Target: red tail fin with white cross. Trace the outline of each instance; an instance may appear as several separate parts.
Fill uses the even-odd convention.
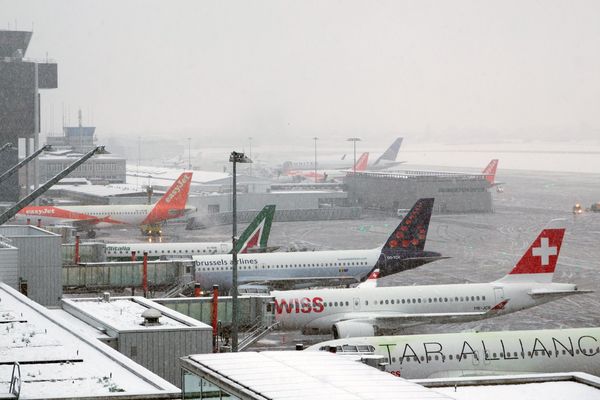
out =
[[[377,287],[378,280],[380,275],[380,270],[376,267],[370,274],[367,279],[358,285],[357,284],[357,288],[373,288]]]
[[[509,274],[503,277],[500,281],[523,282],[539,282],[543,283],[552,281],[553,276],[557,263],[565,231],[565,228],[547,228],[542,231],[510,272]]]

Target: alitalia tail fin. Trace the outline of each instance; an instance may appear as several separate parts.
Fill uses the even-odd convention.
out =
[[[173,184],[155,205],[143,222],[143,224],[149,224],[158,223],[165,220],[180,217],[185,214],[186,205],[192,180],[193,172],[183,172]]]
[[[239,253],[247,253],[248,249],[257,247],[262,248],[267,248],[270,231],[275,211],[275,205],[266,205],[250,224],[244,231],[238,240],[236,244],[237,249],[235,250]]]
[[[537,282],[544,283],[551,282],[555,271],[565,231],[565,227],[554,227],[543,229],[524,254],[509,273],[499,280],[501,281],[522,282]],[[564,220],[554,220],[552,225],[564,225]]]

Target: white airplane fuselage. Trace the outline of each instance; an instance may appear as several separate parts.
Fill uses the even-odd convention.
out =
[[[108,259],[122,259],[130,258],[133,251],[135,251],[137,257],[141,257],[145,251],[149,257],[156,258],[191,257],[195,255],[224,254],[230,253],[232,249],[232,242],[191,242],[187,243],[183,242],[175,243],[153,243],[143,242],[141,243],[112,243],[106,245],[106,255]]]
[[[91,205],[89,206],[58,206],[46,207],[42,209],[33,208],[25,209],[23,213],[18,213],[15,220],[19,223],[26,223],[28,219],[31,224],[37,224],[39,218],[43,225],[74,222],[91,218],[101,220],[93,226],[96,228],[100,228],[124,226],[138,226],[142,224],[155,205]]]
[[[294,330],[299,329],[306,333],[332,333],[333,325],[341,321],[354,320],[358,322],[367,321],[374,324],[376,332],[395,329],[428,322],[427,316],[420,320],[408,318],[412,315],[433,314],[439,323],[446,315],[451,322],[475,320],[492,316],[474,315],[478,313],[486,313],[503,301],[507,301],[502,307],[493,313],[494,316],[526,309],[561,297],[561,291],[576,291],[576,285],[560,283],[514,283],[492,282],[490,283],[414,286],[312,290],[274,291],[276,319],[282,329]],[[528,293],[537,289],[557,291],[557,295],[535,298]],[[396,315],[404,317],[393,321],[385,322],[385,319]],[[451,313],[473,313],[473,316],[466,315],[456,318]]]
[[[321,278],[329,277],[332,284],[357,283],[373,269],[380,256],[380,248],[361,250],[299,252],[280,252],[253,254],[238,254],[238,284],[288,280],[292,287],[295,282],[299,284],[316,285]],[[194,257],[196,268],[196,281],[200,283],[203,288],[210,289],[214,284],[218,284],[221,289],[230,290],[232,283],[232,255],[207,255]]]
[[[571,329],[483,332],[468,332],[428,335],[413,335],[366,337],[359,337],[331,340],[309,347],[307,351],[326,350],[330,347],[336,348],[339,355],[375,354],[383,356],[389,364],[385,366],[385,371],[407,379],[428,379],[485,375],[508,375],[528,373],[585,372],[595,375],[600,375],[600,328],[578,328]]]

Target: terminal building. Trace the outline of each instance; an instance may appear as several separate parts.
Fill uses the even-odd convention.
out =
[[[350,203],[364,207],[393,212],[405,209],[410,209],[419,198],[435,198],[434,211],[440,213],[493,212],[492,196],[489,190],[491,186],[485,175],[481,174],[407,170],[405,171],[381,172],[368,172],[349,174],[345,179],[346,186]]]

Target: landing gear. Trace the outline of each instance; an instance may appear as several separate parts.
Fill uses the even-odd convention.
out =
[[[145,225],[141,227],[141,231],[143,235],[150,236],[161,236],[162,234],[162,228],[160,224],[152,224],[148,225]]]

